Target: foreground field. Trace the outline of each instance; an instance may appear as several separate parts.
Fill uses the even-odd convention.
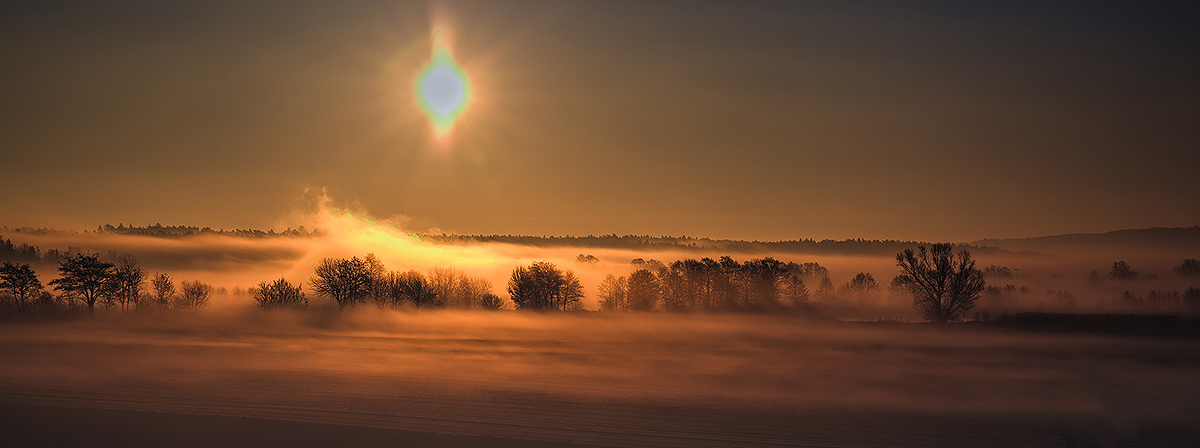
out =
[[[1026,333],[978,327],[899,324],[857,324],[754,315],[587,314],[581,315],[448,312],[419,313],[271,314],[248,312],[185,319],[139,318],[3,325],[0,329],[0,412],[5,430],[31,443],[68,444],[73,436],[92,445],[155,446],[175,434],[188,445],[271,446],[322,446],[322,436],[362,446],[410,443],[414,446],[526,446],[528,441],[623,446],[1115,446],[1194,446],[1200,438],[1200,356],[1200,340]]]

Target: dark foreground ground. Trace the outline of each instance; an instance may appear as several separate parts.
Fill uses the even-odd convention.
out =
[[[311,423],[240,417],[182,414],[104,409],[89,409],[0,404],[0,419],[4,420],[4,446],[20,447],[295,447],[299,448],[314,447],[447,447],[548,448],[578,446],[569,444],[447,434],[356,426]]]
[[[847,324],[765,316],[646,315],[571,316],[445,312],[327,317],[239,314],[188,320],[130,319],[0,325],[0,430],[6,446],[482,446],[574,446],[1058,447],[1200,447],[1200,341],[1195,339],[1035,333],[975,326]]]

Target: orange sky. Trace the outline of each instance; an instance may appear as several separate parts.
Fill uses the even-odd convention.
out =
[[[0,225],[91,229],[100,223],[181,224],[231,228],[267,228],[285,223],[309,189],[324,187],[333,200],[382,216],[407,215],[410,227],[469,233],[570,234],[679,234],[749,239],[872,238],[963,240],[1158,226],[1188,226],[1200,223],[1200,191],[1195,185],[1200,156],[1200,22],[1195,6],[1088,3],[868,2],[679,1],[281,2],[219,0],[202,2],[12,2],[0,7],[0,148],[2,159]],[[473,100],[445,143],[436,143],[413,95],[413,81],[430,55],[431,28],[440,25],[472,84]]]

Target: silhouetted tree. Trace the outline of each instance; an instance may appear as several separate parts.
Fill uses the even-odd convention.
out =
[[[1132,269],[1130,265],[1124,261],[1117,261],[1113,263],[1112,271],[1110,271],[1109,276],[1116,279],[1130,280],[1138,277],[1138,273]]]
[[[143,284],[147,277],[146,272],[140,268],[135,259],[129,255],[118,256],[117,262],[110,272],[106,290],[106,295],[121,305],[123,312],[130,305],[137,306],[142,294]]]
[[[829,273],[828,269],[815,262],[811,262],[799,264],[793,262],[787,264],[786,267],[789,273],[796,276],[807,286],[815,286],[816,290],[812,291],[814,298],[820,301],[827,301],[832,298],[834,290],[833,284],[829,277]],[[805,296],[807,297],[808,288],[807,287]]]
[[[1002,266],[990,265],[983,270],[985,277],[1009,278],[1013,277],[1012,271],[1008,267]]]
[[[301,285],[292,285],[283,278],[270,282],[264,281],[259,283],[257,288],[253,292],[253,297],[260,307],[264,309],[283,308],[290,308],[301,309],[307,307],[308,301],[303,292]]]
[[[945,322],[959,319],[974,306],[986,285],[983,274],[976,266],[968,251],[962,250],[955,255],[951,244],[938,243],[928,249],[924,246],[919,246],[916,252],[910,249],[896,255],[897,265],[903,271],[896,278],[897,283],[906,287],[914,295],[914,306],[922,312],[925,317],[936,322]]]
[[[550,262],[536,262],[527,267],[521,266],[513,270],[508,286],[508,292],[518,309],[549,310],[573,310],[579,307],[579,299],[583,297],[581,284],[572,272],[560,270]]]
[[[54,285],[55,289],[80,298],[85,302],[88,307],[89,312],[94,312],[94,305],[101,296],[112,271],[113,264],[101,261],[97,255],[81,254],[77,254],[68,257],[59,266],[60,278],[51,281],[49,285]]]
[[[18,265],[6,261],[0,268],[0,288],[9,292],[15,299],[18,311],[24,311],[28,300],[41,296],[43,286],[32,268],[27,264]]]
[[[644,269],[639,269],[632,273],[627,280],[626,301],[628,309],[636,311],[651,311],[656,307],[660,299],[660,293],[655,275],[649,271]]]
[[[717,262],[717,267],[719,274],[719,299],[716,308],[728,310],[741,307],[744,303],[744,297],[747,288],[745,276],[743,274],[743,265],[739,263],[729,256],[722,256]]]
[[[683,307],[689,309],[699,309],[710,308],[713,300],[713,272],[711,272],[709,263],[717,265],[715,261],[706,258],[701,260],[687,259],[672,263],[671,269],[678,272],[680,281],[678,288],[681,295],[680,301]]]
[[[369,282],[368,288],[370,292],[365,300],[372,300],[379,304],[382,302],[381,297],[385,292],[388,272],[382,262],[376,257],[374,253],[368,253],[363,260]]]
[[[1152,290],[1147,293],[1146,302],[1149,304],[1162,306],[1163,305],[1169,306],[1172,305],[1177,305],[1180,301],[1180,296],[1177,290],[1164,291]]]
[[[153,297],[156,306],[165,308],[169,307],[173,300],[175,292],[175,287],[169,275],[165,273],[157,273],[151,281],[154,292]]]
[[[361,259],[354,257],[349,259],[326,258],[321,260],[310,282],[315,293],[332,298],[342,308],[355,305],[365,301],[373,294],[373,286],[370,267]]]
[[[1200,276],[1200,260],[1196,259],[1185,259],[1180,266],[1173,269],[1176,274],[1183,277],[1196,277]]]
[[[743,265],[742,271],[746,282],[746,308],[773,308],[779,304],[778,300],[780,285],[788,271],[785,264],[771,257],[746,261]]]
[[[676,262],[672,267],[660,270],[654,278],[657,286],[658,296],[657,301],[663,310],[668,311],[682,311],[688,308],[688,304],[691,294],[689,286],[685,281],[680,263]]]
[[[805,303],[809,300],[809,294],[806,286],[804,282],[799,276],[789,273],[783,281],[783,297],[790,302],[793,306]]]
[[[505,308],[505,304],[504,299],[495,294],[488,292],[481,297],[479,303],[480,308],[487,310],[499,310]]]
[[[618,277],[612,274],[608,274],[600,283],[597,296],[599,300],[600,309],[604,311],[618,311],[627,310],[626,296],[627,290],[625,277]]]
[[[46,311],[55,311],[62,302],[57,297],[50,293],[43,290],[37,294],[32,302],[35,305],[39,308]]]
[[[208,305],[208,303],[213,291],[213,287],[211,285],[197,281],[185,281],[181,283],[181,289],[180,294],[176,297],[175,308],[186,311],[196,311]]]
[[[815,295],[819,301],[829,301],[834,298],[834,288],[831,279],[827,276],[820,278],[818,287]]]
[[[663,263],[655,259],[645,260],[641,258],[638,258],[631,260],[630,264],[636,269],[645,269],[652,272],[657,272],[667,267]]]
[[[867,272],[860,272],[840,289],[846,293],[860,295],[874,293],[881,289],[871,274]]]
[[[460,274],[456,284],[455,293],[458,297],[457,301],[462,307],[467,308],[483,307],[483,299],[489,295],[493,295],[491,282],[483,278]]]
[[[576,263],[587,264],[597,264],[600,260],[599,258],[593,255],[587,254],[588,255],[583,254],[579,254],[576,259]]]
[[[1191,287],[1184,291],[1183,297],[1184,303],[1190,306],[1200,306],[1200,288]]]
[[[1122,294],[1120,298],[1122,302],[1131,305],[1137,305],[1143,302],[1142,298],[1133,292],[1126,290]]]
[[[444,306],[455,308],[469,308],[471,303],[464,303],[457,290],[460,273],[454,269],[446,268],[432,268],[426,277],[428,286],[441,300]]]
[[[444,302],[431,287],[424,276],[420,272],[413,270],[406,272],[394,271],[388,275],[387,294],[389,306],[398,308],[408,303],[417,308],[428,308],[445,306]]]

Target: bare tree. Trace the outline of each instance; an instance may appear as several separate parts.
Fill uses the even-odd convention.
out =
[[[1109,276],[1116,279],[1130,280],[1138,277],[1138,273],[1132,269],[1130,265],[1124,261],[1117,261],[1113,263],[1112,271],[1110,271]]]
[[[482,296],[479,303],[480,307],[487,310],[497,310],[504,309],[506,305],[504,299],[495,294],[489,292]]]
[[[508,291],[518,309],[549,310],[571,310],[579,308],[580,299],[583,295],[583,288],[573,272],[560,270],[550,262],[536,262],[527,267],[522,266],[514,269],[509,282]]]
[[[254,299],[263,309],[282,308],[295,308],[299,309],[307,307],[308,301],[303,292],[301,285],[293,285],[283,278],[270,282],[264,281],[259,283],[258,287],[253,292]]]
[[[1178,276],[1185,277],[1200,277],[1200,260],[1196,259],[1185,259],[1180,266],[1173,269],[1173,270]]]
[[[655,275],[649,271],[644,269],[640,269],[631,273],[626,283],[626,299],[627,309],[637,311],[653,311],[658,305],[661,298],[661,293]]]
[[[175,287],[169,275],[165,273],[157,273],[151,281],[154,292],[153,297],[156,306],[167,308],[172,303],[175,292]]]
[[[382,261],[373,253],[368,253],[363,259],[370,285],[369,284],[370,293],[368,298],[378,304],[382,307],[383,300],[381,300],[382,296],[386,293],[388,271]]]
[[[6,290],[15,298],[18,311],[24,311],[27,300],[39,297],[43,287],[34,270],[27,264],[18,265],[7,262],[0,268],[0,289]]]
[[[108,295],[114,300],[121,305],[122,311],[126,311],[130,305],[137,306],[143,290],[143,284],[147,277],[147,273],[141,269],[133,257],[127,254],[118,257],[117,262],[110,274],[107,291]]]
[[[175,308],[187,311],[196,311],[208,305],[208,303],[213,291],[213,287],[211,285],[197,281],[185,281],[181,283],[181,291],[176,299]]]
[[[79,296],[87,305],[89,312],[94,312],[94,306],[98,298],[102,296],[106,283],[110,276],[113,264],[101,261],[98,255],[84,254],[76,254],[63,260],[59,266],[60,278],[51,281],[49,285],[54,285],[56,290],[61,290],[68,294]]]
[[[828,302],[835,299],[833,292],[833,281],[828,278],[830,277],[822,277],[821,282],[817,287],[817,298],[824,302]]]
[[[441,300],[446,307],[459,308],[469,308],[471,304],[465,303],[458,290],[458,279],[461,275],[459,271],[449,268],[432,268],[426,277],[428,286]]]
[[[878,292],[881,288],[871,274],[867,272],[860,272],[853,278],[840,288],[840,292],[845,295],[858,299],[862,299],[867,296]]]
[[[425,277],[420,272],[414,270],[406,272],[392,272],[387,276],[386,301],[388,306],[396,308],[409,304],[417,308],[426,308],[444,306],[444,302],[430,286]]]
[[[968,251],[962,250],[955,255],[951,244],[935,244],[928,250],[923,246],[919,246],[916,252],[910,249],[896,255],[897,265],[903,271],[893,281],[907,288],[914,295],[914,304],[927,318],[936,322],[945,322],[959,319],[975,305],[986,285],[983,274],[976,266]]]
[[[983,269],[985,277],[1010,278],[1014,276],[1011,269],[1005,266],[990,265]]]
[[[809,294],[806,286],[802,278],[796,275],[790,273],[783,279],[783,295],[793,306],[805,303],[809,300]]]
[[[787,271],[796,276],[806,285],[815,285],[817,288],[815,292],[815,298],[819,300],[826,300],[833,294],[833,285],[829,277],[829,273],[828,269],[815,262],[811,262],[799,264],[793,262],[786,265]]]
[[[626,295],[627,291],[626,280],[623,276],[619,277],[609,273],[601,282],[598,289],[598,297],[601,310],[608,311],[614,311],[627,310]]]
[[[457,282],[456,292],[463,307],[468,308],[482,307],[482,301],[487,295],[492,294],[492,286],[491,282],[483,278],[466,275],[461,275]]]
[[[340,259],[328,258],[322,259],[310,281],[314,292],[320,295],[329,297],[335,300],[341,309],[364,302],[371,296],[373,287],[372,283],[371,270],[367,263],[357,257],[349,259]]]

